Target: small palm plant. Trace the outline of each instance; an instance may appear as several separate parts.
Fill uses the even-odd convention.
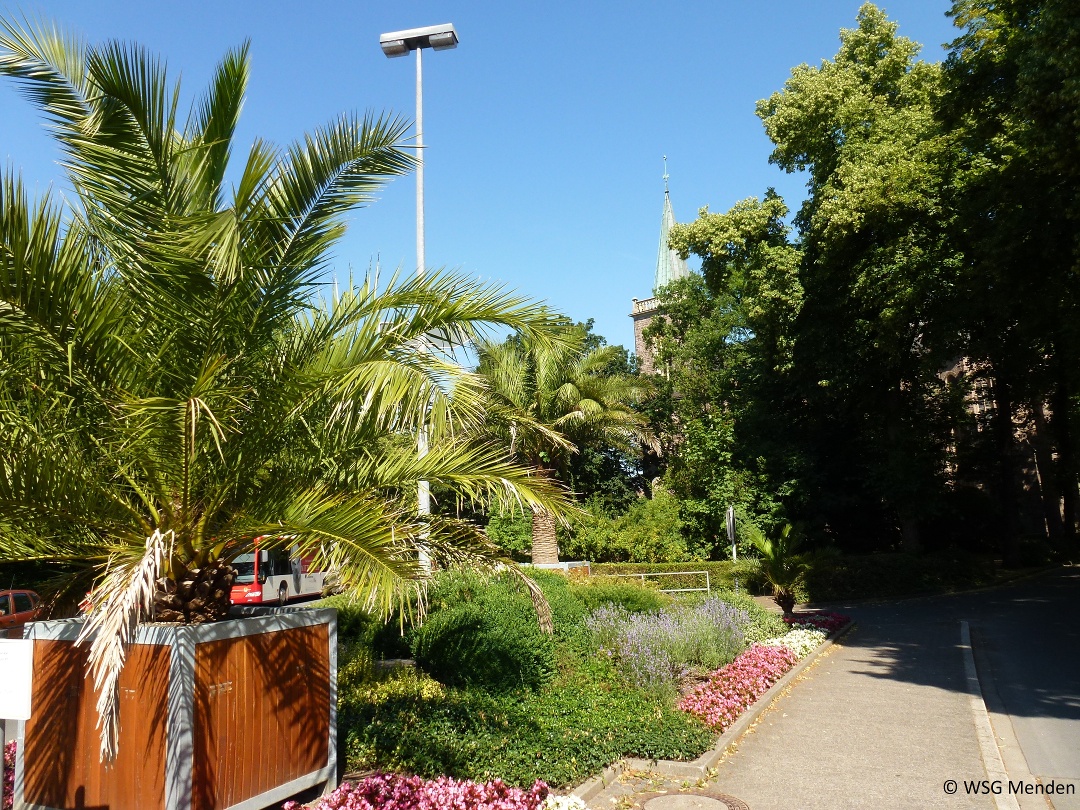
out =
[[[229,610],[232,562],[262,536],[262,548],[296,544],[371,607],[389,610],[423,571],[416,563],[420,551],[437,561],[495,564],[497,556],[479,527],[447,516],[416,514],[417,481],[431,481],[470,501],[502,500],[556,514],[568,505],[556,484],[511,459],[483,432],[485,385],[444,352],[431,350],[427,336],[438,333],[452,349],[480,341],[492,325],[519,331],[545,346],[555,320],[545,308],[501,289],[441,271],[381,288],[370,279],[327,294],[319,282],[349,211],[371,200],[374,190],[414,166],[403,142],[409,123],[395,118],[345,115],[281,150],[256,140],[229,185],[225,180],[248,75],[248,47],[229,52],[185,123],[178,116],[179,85],[168,81],[164,65],[138,47],[111,42],[95,48],[48,25],[26,26],[0,22],[0,75],[12,76],[48,119],[76,195],[72,203],[30,202],[15,173],[0,178],[0,557],[66,565],[68,592],[93,595],[84,633],[97,688],[103,757],[117,750],[118,675],[137,624],[146,619],[195,623],[221,619]],[[423,421],[433,448],[422,459],[403,449]]]
[[[795,591],[807,567],[805,562],[798,552],[802,544],[802,537],[794,531],[790,524],[783,525],[778,537],[771,539],[758,527],[750,523],[744,523],[741,528],[741,533],[759,555],[762,573],[772,590],[773,599],[786,615],[792,614],[796,602]]]

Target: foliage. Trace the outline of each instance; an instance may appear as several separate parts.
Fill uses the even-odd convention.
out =
[[[773,520],[779,508],[769,476],[768,460],[786,452],[768,418],[789,396],[782,375],[791,366],[792,325],[800,309],[802,293],[797,273],[800,251],[789,242],[784,202],[771,192],[762,200],[743,200],[725,214],[712,214],[703,208],[696,223],[674,227],[670,244],[684,255],[692,252],[702,257],[703,277],[692,277],[659,292],[662,318],[657,318],[646,332],[671,375],[663,386],[673,416],[665,433],[668,464],[665,482],[682,501],[682,512],[693,555],[712,559],[722,555],[725,513],[729,506]]]
[[[565,538],[560,544],[562,554],[568,558],[600,562],[675,562],[691,559],[682,532],[683,527],[679,501],[663,488],[655,488],[652,498],[636,499],[625,513],[614,517],[607,516],[596,501],[587,502],[584,512],[573,517]]]
[[[615,605],[600,607],[585,620],[595,651],[610,658],[626,682],[652,694],[672,699],[676,696],[680,679],[691,668],[711,669],[729,662],[746,646],[742,628],[750,622],[749,615],[714,597],[699,604],[676,604],[656,613],[631,613]]]
[[[750,706],[799,661],[796,653],[784,646],[770,646],[754,644],[731,663],[711,674],[709,680],[697,688],[679,702],[679,708],[699,718],[716,731],[722,731],[728,727]]]
[[[443,697],[425,698],[416,695],[386,700],[377,705],[363,701],[342,701],[340,718],[345,764],[349,770],[381,767],[432,777],[443,775],[480,780],[500,777],[510,785],[527,786],[539,778],[552,785],[575,785],[624,756],[686,760],[697,757],[712,745],[713,735],[692,718],[634,689],[613,686],[614,671],[602,662],[593,662],[590,668],[568,673],[541,690],[495,693],[477,689],[448,690]]]
[[[530,516],[520,510],[507,506],[495,506],[489,515],[486,529],[488,540],[515,560],[528,561],[532,542],[532,524]]]
[[[901,553],[866,555],[815,554],[807,558],[808,566],[804,578],[805,596],[799,595],[800,601],[829,601],[857,598],[884,598],[934,592],[945,592],[991,584],[997,580],[993,560],[953,549],[946,549],[932,554],[912,555]]]
[[[423,673],[405,671],[374,682],[369,671],[356,664],[343,667],[339,676],[339,711],[343,756],[348,768],[384,768],[432,776],[444,775],[481,780],[500,777],[517,786],[527,786],[537,779],[560,785],[577,783],[621,757],[631,755],[684,759],[695,757],[711,745],[711,736],[695,721],[654,697],[629,686],[616,686],[618,675],[608,660],[590,654],[584,622],[589,604],[622,602],[640,607],[670,600],[635,584],[608,580],[577,582],[555,572],[529,571],[550,604],[555,633],[557,669],[554,679],[534,688],[521,687],[521,662],[503,660],[501,665],[512,675],[493,674],[494,688],[471,685],[460,688],[447,687]],[[529,599],[504,575],[492,578],[462,571],[439,576],[429,595],[429,617],[424,627],[409,631],[412,641],[441,616],[475,615],[478,609],[491,618],[491,624],[506,623],[536,632]],[[503,630],[480,625],[481,644],[497,644]],[[469,660],[459,662],[469,673],[486,672],[483,662]],[[533,648],[523,644],[515,650],[528,661]],[[549,644],[552,637],[535,635]]]
[[[531,568],[526,570],[527,576],[539,586],[550,608],[554,627],[554,637],[557,642],[568,642],[572,645],[577,642],[584,617],[587,612],[586,607],[578,597],[575,589],[568,577],[559,572],[540,570]]]
[[[457,349],[482,338],[490,326],[520,330],[539,346],[558,341],[547,331],[557,320],[541,305],[446,272],[379,285],[371,278],[319,296],[319,282],[351,210],[372,200],[378,187],[413,167],[404,142],[407,121],[390,117],[344,115],[282,150],[257,140],[242,163],[235,185],[225,181],[248,76],[248,46],[228,52],[186,122],[179,118],[180,89],[161,62],[133,44],[90,46],[49,26],[26,29],[0,22],[0,72],[15,79],[50,123],[76,197],[32,204],[13,173],[0,177],[0,420],[7,443],[0,459],[0,549],[5,559],[79,564],[66,587],[75,600],[96,591],[83,636],[92,638],[90,661],[101,696],[103,754],[115,751],[118,675],[127,641],[139,619],[197,622],[221,618],[229,607],[230,562],[262,536],[262,548],[293,543],[352,590],[387,611],[418,576],[417,550],[435,559],[491,562],[496,556],[477,526],[443,515],[417,516],[412,494],[421,478],[448,487],[465,501],[511,500],[558,513],[567,503],[556,487],[509,460],[483,433],[484,385],[444,353],[425,351],[424,336],[439,332]],[[414,431],[422,418],[428,424],[433,450],[422,459],[400,452],[397,437]]]
[[[481,686],[494,690],[540,687],[554,676],[556,660],[553,639],[540,629],[531,600],[505,575],[490,580],[471,571],[441,573],[429,594],[429,615],[423,623],[409,632],[409,645],[418,665],[441,682],[456,686]]]

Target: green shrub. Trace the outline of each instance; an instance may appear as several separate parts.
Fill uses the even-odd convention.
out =
[[[580,583],[572,583],[571,588],[574,596],[581,601],[587,610],[592,611],[605,604],[617,605],[632,613],[651,612],[660,610],[672,602],[671,597],[660,592],[654,581],[642,586],[639,582],[629,579],[601,576],[597,576]]]
[[[519,510],[495,509],[490,516],[486,531],[490,541],[505,552],[513,559],[520,561],[526,561],[530,558],[532,539],[532,529],[531,516]]]
[[[677,561],[687,559],[688,553],[677,498],[659,488],[652,499],[642,498],[633,503],[627,512],[616,517],[609,517],[599,503],[589,502],[583,515],[575,519],[570,529],[560,540],[560,552],[564,558],[594,561],[621,561],[646,562]]]
[[[419,666],[443,683],[461,686],[470,685],[502,690],[520,687],[537,688],[551,678],[555,671],[555,651],[553,639],[541,632],[532,602],[527,595],[506,576],[489,578],[467,572],[448,572],[438,576],[429,598],[429,613],[425,622],[409,632],[410,649]]]
[[[525,568],[526,575],[539,585],[551,609],[556,638],[562,641],[576,636],[588,609],[577,596],[567,576],[559,572],[530,568]]]
[[[715,561],[697,561],[677,563],[601,563],[590,566],[594,574],[631,574],[670,573],[696,571],[708,571],[710,586],[714,589],[733,589],[736,576],[739,583],[739,589],[754,594],[763,594],[767,590],[757,559],[741,558],[735,564],[729,560]],[[646,581],[653,580],[662,589],[705,588],[705,577],[701,573],[683,576],[646,577]]]
[[[515,786],[529,786],[538,778],[556,787],[576,784],[624,756],[686,760],[696,758],[713,744],[715,737],[695,719],[636,690],[613,685],[615,677],[609,666],[597,661],[542,690],[493,693],[478,689],[438,691],[416,679],[403,688],[382,687],[381,691],[344,689],[340,713],[345,767],[350,770],[379,768],[406,771],[428,777],[443,775],[481,780],[498,777]]]
[[[400,617],[396,616],[385,622],[364,610],[358,601],[346,595],[335,595],[310,603],[311,608],[332,608],[338,610],[338,628],[339,646],[349,654],[363,651],[373,660],[383,660],[389,658],[405,658],[410,654],[409,647],[403,636]]]

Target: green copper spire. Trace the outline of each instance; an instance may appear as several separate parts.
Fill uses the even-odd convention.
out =
[[[674,251],[667,247],[671,228],[675,223],[668,187],[668,177],[666,162],[666,156],[664,156],[664,199],[658,255],[654,283],[654,292],[662,287],[666,286],[679,279],[689,276],[690,272],[686,262]]]

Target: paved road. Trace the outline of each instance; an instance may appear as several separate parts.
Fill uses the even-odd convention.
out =
[[[1074,795],[1053,797],[1051,806],[1041,797],[1023,797],[1021,808],[1080,810],[1080,625],[1072,612],[1080,592],[1080,568],[1072,568],[1000,590],[872,605],[840,605],[860,626],[765,715],[757,728],[720,767],[716,787],[745,801],[755,810],[812,810],[818,808],[994,807],[992,796],[966,794],[963,783],[987,779],[965,681],[959,621],[969,621],[974,636],[980,677],[997,709],[995,733],[1004,740],[1014,739],[1022,756],[1005,759],[1013,779],[1078,785]],[[946,779],[958,782],[957,794],[945,794]]]

